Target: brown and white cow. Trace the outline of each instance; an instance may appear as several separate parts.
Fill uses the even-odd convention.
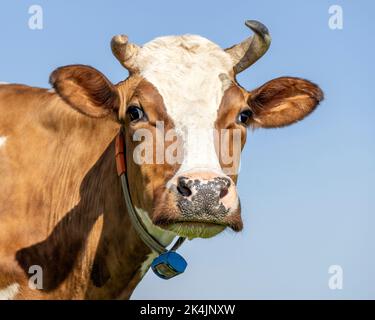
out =
[[[205,38],[193,35],[160,37],[141,47],[128,43],[126,36],[115,36],[112,42],[113,52],[130,74],[126,80],[114,85],[100,72],[89,66],[73,65],[59,68],[52,73],[50,80],[54,91],[17,84],[0,85],[0,299],[97,299],[128,298],[148,268],[155,255],[139,238],[128,216],[116,170],[114,140],[122,124],[125,129],[127,171],[132,200],[137,213],[150,234],[166,247],[178,235],[188,237],[212,237],[228,227],[238,231],[242,229],[239,200],[236,192],[237,172],[226,174],[217,141],[212,133],[214,129],[238,130],[241,136],[241,149],[245,143],[247,127],[275,128],[285,126],[300,120],[313,111],[323,97],[322,91],[313,83],[299,78],[285,77],[275,79],[252,91],[245,90],[236,82],[236,74],[247,68],[265,53],[270,43],[270,37],[266,28],[258,22],[248,21],[247,25],[256,33],[241,43],[225,50]],[[181,162],[137,164],[132,155],[141,142],[133,136],[142,129],[149,131],[155,140],[158,132],[157,122],[162,122],[165,130],[173,129],[177,134],[177,141],[165,141],[165,148],[176,142],[182,149]],[[43,289],[32,288],[29,279],[34,273],[36,265],[43,271]],[[152,150],[154,155],[157,147],[155,143]]]

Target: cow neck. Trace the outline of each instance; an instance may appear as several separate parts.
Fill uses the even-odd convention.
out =
[[[159,254],[167,253],[167,248],[163,245],[149,233],[147,229],[142,222],[135,210],[132,202],[129,190],[129,185],[127,177],[126,156],[125,146],[124,131],[124,127],[122,126],[116,138],[115,147],[115,157],[116,161],[117,173],[121,180],[122,188],[125,202],[128,213],[132,224],[139,236],[146,245],[153,251]],[[173,246],[170,251],[174,251],[178,249],[182,244],[186,238],[180,237]]]

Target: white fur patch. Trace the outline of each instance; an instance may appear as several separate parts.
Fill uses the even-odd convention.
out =
[[[12,300],[15,298],[19,291],[19,285],[18,283],[14,283],[3,289],[1,289],[0,292],[0,300]]]
[[[184,157],[183,162],[176,176],[183,172],[201,170],[222,173],[219,161],[215,151],[213,131],[218,109],[224,93],[228,86],[228,81],[222,80],[228,78],[233,66],[230,56],[216,44],[202,37],[194,35],[186,35],[182,36],[171,36],[158,38],[144,45],[137,56],[137,63],[143,77],[157,88],[162,97],[168,114],[174,122],[176,133],[180,134],[184,142]]]
[[[0,149],[4,144],[5,146],[6,139],[8,138],[0,136]]]
[[[142,222],[146,228],[146,229],[154,238],[158,240],[159,243],[165,246],[168,246],[173,240],[176,236],[176,234],[163,229],[153,224],[147,212],[140,208],[135,207],[135,209]]]
[[[9,84],[8,82],[4,82],[0,81],[0,85]]]

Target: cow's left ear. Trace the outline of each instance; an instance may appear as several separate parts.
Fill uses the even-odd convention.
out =
[[[120,107],[120,97],[117,88],[99,71],[89,66],[83,65],[68,65],[70,66],[61,67],[55,70],[50,77],[50,83],[58,94],[70,105],[82,113],[91,117],[100,118],[106,116]]]
[[[270,128],[287,126],[300,120],[312,112],[323,99],[323,92],[318,86],[309,81],[303,79],[291,77],[282,77],[270,81],[257,89],[249,92],[248,103],[253,113],[252,120],[250,126],[257,127]]]

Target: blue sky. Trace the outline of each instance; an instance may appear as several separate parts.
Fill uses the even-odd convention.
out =
[[[287,299],[292,298],[311,299],[375,298],[375,202],[374,198],[375,176],[375,146],[374,63],[375,1],[353,1],[323,0],[317,1],[277,0],[247,1],[141,1],[24,1],[2,0],[0,7],[1,52],[0,69],[0,81],[24,83],[31,85],[47,87],[49,75],[56,67],[75,63],[90,64],[105,74],[115,83],[127,77],[127,73],[111,54],[109,43],[112,36],[121,33],[128,34],[132,41],[141,44],[161,35],[190,33],[202,35],[226,48],[248,36],[250,31],[244,26],[245,19],[256,19],[267,25],[274,40],[268,53],[250,69],[242,73],[238,78],[242,86],[252,89],[273,78],[286,75],[303,77],[316,82],[324,90],[326,99],[312,115],[303,121],[287,128],[249,132],[247,145],[243,153],[239,188],[242,204],[245,229],[240,235],[228,231],[210,240],[196,240],[186,243],[181,250],[189,264],[186,274],[169,281],[160,280],[149,272],[134,293],[133,298],[168,299],[190,298]],[[43,30],[28,29],[28,8],[34,4],[42,5],[44,15]],[[342,30],[331,30],[328,26],[328,8],[335,3],[343,8],[344,25]],[[340,265],[343,270],[343,290],[331,290],[328,285],[330,275],[327,268],[332,265]]]

